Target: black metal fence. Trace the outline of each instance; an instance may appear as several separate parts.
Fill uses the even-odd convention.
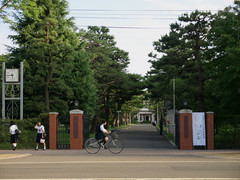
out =
[[[88,138],[89,140],[89,129],[90,119],[90,115],[88,114],[84,114],[83,117],[83,146]]]
[[[57,129],[57,148],[60,149],[70,149],[70,116],[60,115],[58,115],[57,120],[58,120]]]
[[[221,125],[215,124],[215,133],[214,137],[215,147],[217,149],[239,149],[240,147],[240,124],[227,124]]]

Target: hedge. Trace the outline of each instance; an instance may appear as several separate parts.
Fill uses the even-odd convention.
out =
[[[46,139],[47,145],[48,147],[49,127],[49,118],[48,114],[40,114],[38,118],[25,119],[21,120],[13,120],[17,126],[18,126],[19,130],[21,130],[21,134],[19,136],[19,142],[17,146],[18,149],[34,149],[36,145],[35,140],[36,142],[36,129],[34,129],[34,128],[38,121],[41,121],[45,128],[47,135]],[[0,130],[1,128],[0,135],[0,149],[11,149],[12,147],[12,145],[10,143],[10,134],[9,130],[10,126],[10,122],[13,121],[9,119],[4,120],[2,119],[0,119]]]

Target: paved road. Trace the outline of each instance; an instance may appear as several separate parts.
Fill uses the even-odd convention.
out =
[[[107,151],[101,151],[95,155],[90,155],[84,150],[58,150],[36,151],[32,150],[0,151],[0,179],[11,179],[50,178],[137,178],[236,178],[240,179],[240,150],[230,151],[181,151],[175,148],[163,137],[159,137],[158,132],[150,125],[137,125],[120,131],[120,138],[124,141],[126,148],[120,155],[114,155]],[[18,158],[18,156],[23,156]]]
[[[150,149],[148,150],[157,149],[175,149],[176,147],[171,144],[168,139],[164,136],[160,136],[159,133],[155,127],[150,124],[141,124],[137,125],[128,127],[130,128],[121,129],[120,132],[120,136],[119,136],[124,142],[125,148],[143,149]]]

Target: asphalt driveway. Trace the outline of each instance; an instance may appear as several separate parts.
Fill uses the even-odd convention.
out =
[[[161,135],[159,135],[159,131],[153,125],[149,124],[136,124],[138,125],[129,126],[128,128],[120,129],[119,132],[119,139],[121,139],[124,143],[125,148],[129,148],[146,149],[176,149],[176,147],[172,144],[170,142],[165,136]]]

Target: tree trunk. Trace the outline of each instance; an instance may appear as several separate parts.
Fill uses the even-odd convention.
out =
[[[0,7],[1,12],[2,11],[4,7],[5,8],[12,0],[10,0],[8,1]]]
[[[105,116],[107,123],[106,127],[108,130],[109,126],[109,109],[107,105],[105,108]]]
[[[50,82],[53,76],[53,69],[54,69],[52,64],[52,60],[51,53],[49,46],[48,47],[48,59],[49,59],[48,63],[49,67],[48,66],[49,70],[49,73],[47,77],[46,76],[45,85],[45,108],[47,113],[50,112],[50,103],[49,90]],[[49,28],[47,25],[47,33],[46,42],[49,43]]]
[[[108,105],[109,99],[109,92],[107,92],[105,100],[105,119],[107,123],[106,127],[108,130],[109,126],[109,109]]]
[[[129,113],[127,111],[126,116],[126,125],[129,124]]]
[[[117,121],[117,115],[116,112],[112,119],[112,127],[116,127]]]
[[[49,70],[49,74],[46,79],[45,84],[45,102],[46,112],[50,112],[50,104],[49,89],[50,81],[51,81],[53,74],[53,67],[54,66],[50,65]]]
[[[204,95],[204,83],[203,72],[202,63],[200,57],[200,53],[199,38],[198,39],[197,37],[196,42],[195,56],[197,63],[198,75],[199,91],[199,99],[200,107],[200,111],[205,112],[205,108]]]
[[[100,118],[100,114],[98,111],[93,118],[91,128],[90,133],[92,133],[96,132],[97,125],[99,124]]]

